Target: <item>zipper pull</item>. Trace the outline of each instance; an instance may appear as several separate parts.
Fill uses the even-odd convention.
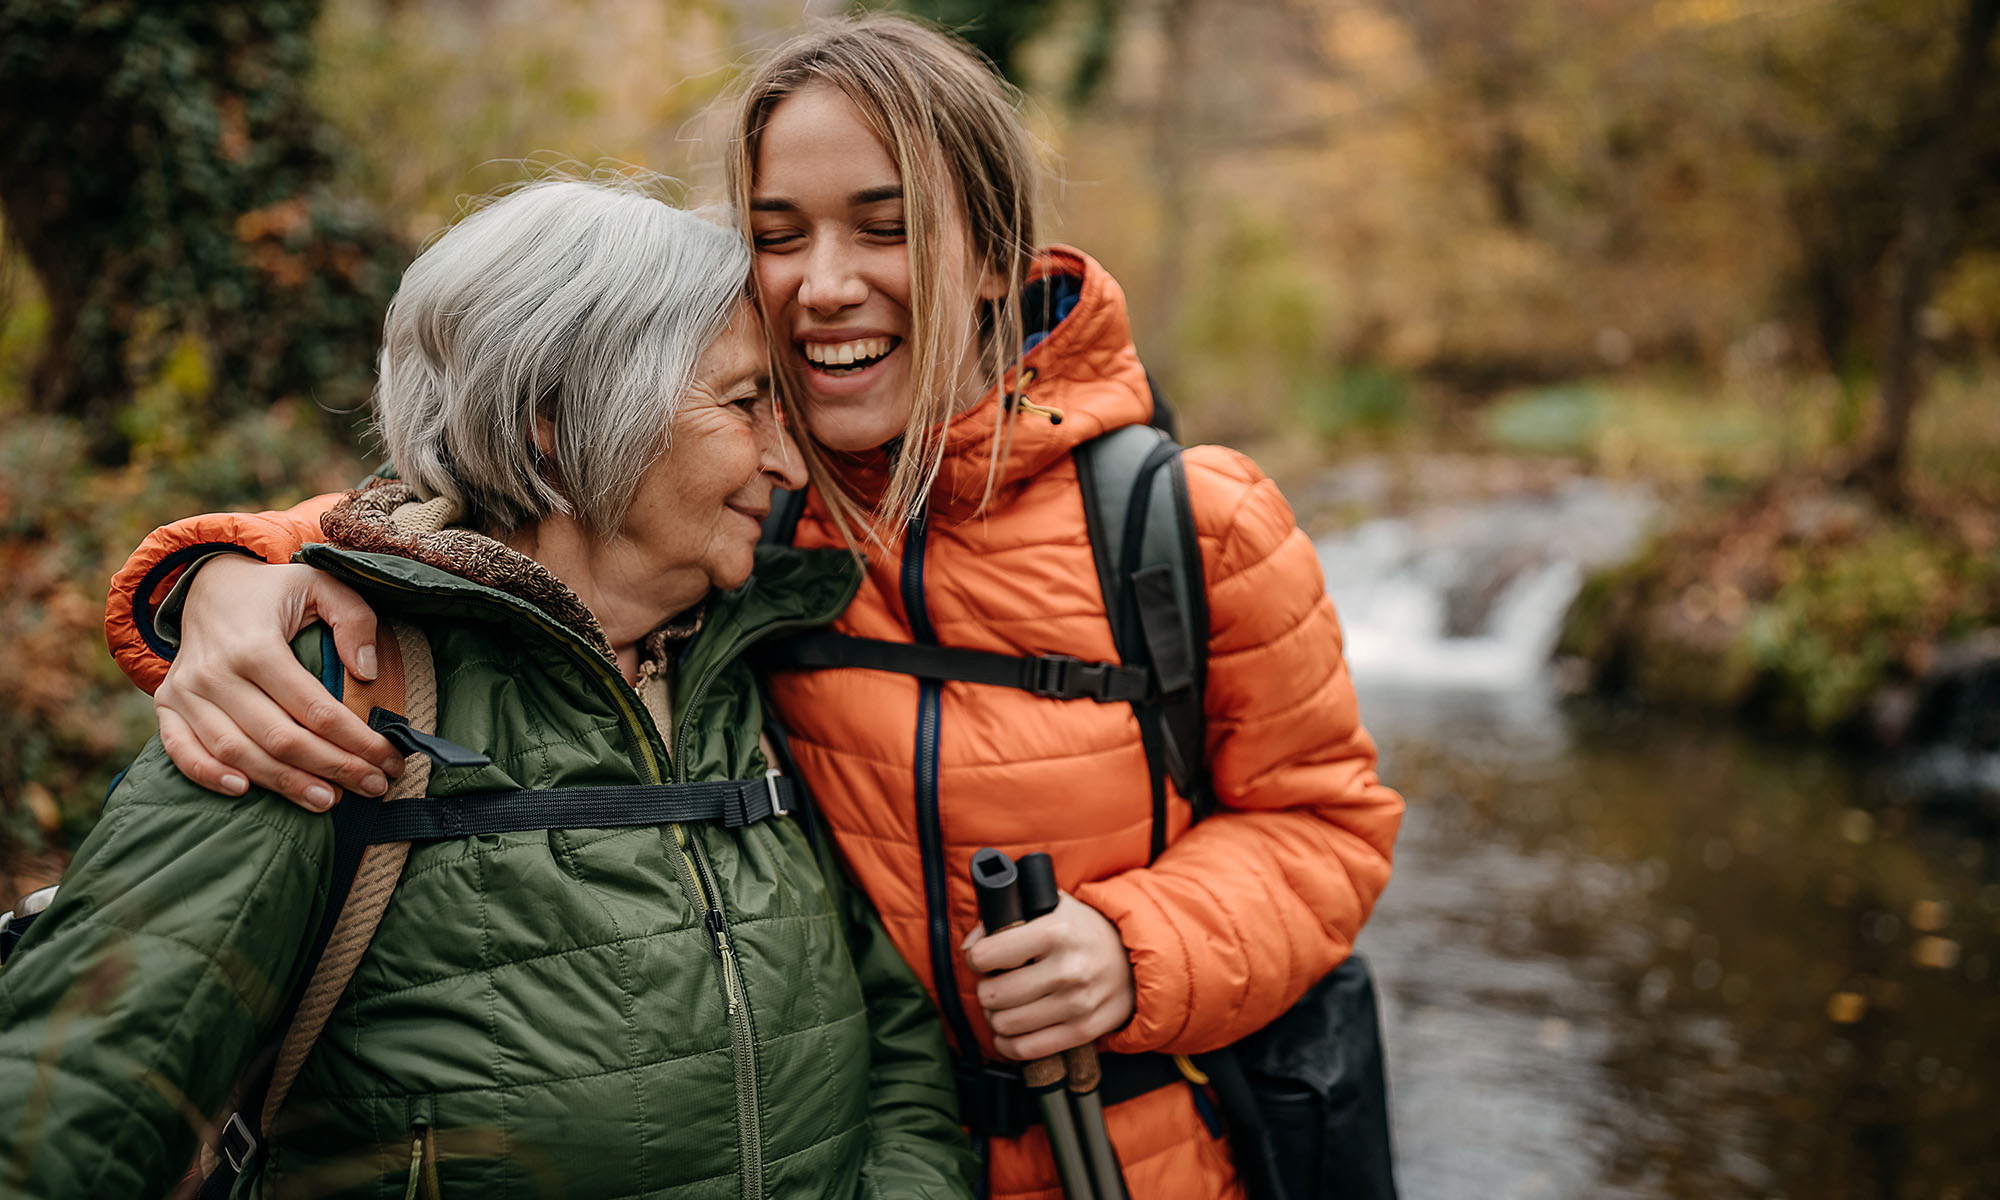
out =
[[[411,726],[406,717],[378,706],[371,711],[368,721],[369,727],[379,732],[402,754],[423,753],[430,757],[437,767],[476,767],[490,765],[490,757],[439,736],[418,731]]]

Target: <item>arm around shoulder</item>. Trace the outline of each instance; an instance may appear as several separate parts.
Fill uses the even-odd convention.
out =
[[[253,514],[233,513],[204,514],[161,526],[146,537],[113,579],[107,601],[105,627],[107,642],[117,663],[134,683],[149,693],[158,688],[172,657],[172,650],[153,626],[155,610],[188,566],[214,553],[243,553],[274,563],[286,563],[303,543],[319,539],[319,517],[343,497],[336,493],[314,497],[289,510]]]
[[[1138,996],[1134,1021],[1105,1042],[1112,1051],[1198,1052],[1229,1043],[1271,1022],[1351,952],[1355,937],[1387,882],[1403,801],[1377,777],[1375,744],[1363,727],[1317,554],[1275,485],[1244,456],[1218,447],[1199,447],[1186,454],[1190,496],[1201,541],[1209,609],[1208,671],[1205,692],[1207,755],[1218,807],[1214,815],[1185,832],[1152,866],[1078,888],[1078,895],[1114,921],[1131,955]]]

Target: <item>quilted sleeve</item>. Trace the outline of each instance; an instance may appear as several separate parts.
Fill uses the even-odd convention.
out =
[[[273,563],[286,563],[302,543],[320,540],[319,517],[344,497],[341,492],[311,498],[288,510],[253,514],[221,513],[191,517],[158,528],[148,535],[112,580],[105,617],[106,638],[115,661],[131,680],[150,695],[160,685],[173,656],[173,648],[153,624],[158,606],[188,566],[216,553],[246,553]]]
[[[978,1165],[959,1122],[955,1087],[938,1015],[927,993],[894,946],[865,895],[845,880],[839,867],[822,857],[823,870],[846,916],[846,936],[868,1010],[872,1052],[869,1084],[871,1136],[858,1195],[869,1200],[929,1200],[971,1196]]]
[[[1153,865],[1079,887],[1076,894],[1114,921],[1131,956],[1138,993],[1135,1019],[1104,1042],[1110,1051],[1194,1053],[1231,1043],[1272,1021],[1351,952],[1354,939],[1387,882],[1404,803],[1377,778],[1375,744],[1362,726],[1318,556],[1274,484],[1241,454],[1204,446],[1186,453],[1191,501],[1201,542],[1209,604],[1209,662],[1205,698],[1208,756],[1220,807],[1174,842]]]
[[[330,821],[271,796],[228,799],[205,793],[174,770],[155,740],[134,764],[60,885],[56,901],[39,919],[0,974],[0,1195],[37,1200],[163,1196],[190,1166],[204,1122],[215,1119],[234,1081],[274,1025],[298,974],[328,886],[332,842]]]

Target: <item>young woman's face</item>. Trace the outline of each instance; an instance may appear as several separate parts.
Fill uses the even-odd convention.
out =
[[[857,451],[875,448],[903,433],[912,409],[912,288],[902,180],[890,154],[845,93],[822,84],[783,98],[771,111],[756,155],[750,212],[759,298],[780,362],[799,387],[811,435],[834,450]],[[968,332],[976,322],[976,300],[993,287],[975,268],[963,220],[953,215],[935,239],[946,251],[934,277],[957,294],[947,297],[946,312],[965,311]],[[977,376],[977,340],[967,333],[967,357],[958,374],[972,402],[985,388]]]

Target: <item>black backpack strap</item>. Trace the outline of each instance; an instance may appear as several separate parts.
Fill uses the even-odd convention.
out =
[[[788,546],[794,543],[796,529],[805,507],[806,489],[778,490],[773,492],[770,508],[763,523],[760,544]]]
[[[1146,700],[1133,703],[1153,779],[1152,858],[1166,848],[1165,782],[1170,778],[1201,819],[1213,808],[1205,764],[1205,714],[1202,707],[1206,663],[1207,621],[1205,584],[1179,447],[1156,428],[1138,426],[1119,429],[1078,447],[1074,453],[1089,535],[1115,644],[1124,665],[1145,669],[1155,683]]]
[[[1083,660],[1067,655],[1014,655],[954,647],[896,642],[843,635],[825,631],[812,631],[766,643],[755,655],[759,665],[772,670],[847,668],[875,669],[933,680],[960,681],[1015,688],[1043,697],[1062,700],[1089,699],[1102,703],[1132,703],[1149,698],[1152,677],[1145,668]]]
[[[765,682],[760,678],[757,685],[763,716],[763,728],[773,760],[771,765],[792,788],[790,801],[792,814],[799,822],[808,842],[817,853],[823,848],[818,815],[810,790],[798,770],[790,739],[790,731],[771,702]]]
[[[368,836],[374,842],[447,840],[478,835],[570,828],[591,829],[713,821],[732,828],[791,813],[797,795],[795,782],[773,770],[756,779],[667,784],[530,789],[405,800],[388,808],[375,819]]]

